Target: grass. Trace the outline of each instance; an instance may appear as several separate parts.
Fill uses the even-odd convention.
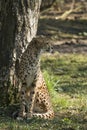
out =
[[[56,91],[56,96],[58,96],[58,102],[57,100],[58,104],[60,100],[63,101],[64,99],[64,104],[62,104],[62,105],[67,107],[66,103],[67,105],[68,103],[66,102],[70,100],[71,103],[68,104],[72,104],[76,101],[78,97],[78,103],[82,100],[83,104],[85,104],[87,92],[87,60],[86,55],[76,54],[66,54],[62,55],[58,54],[54,56],[51,56],[47,59],[43,58],[42,62],[43,66],[42,67],[44,76],[50,91],[52,90],[52,94],[53,92],[55,93]],[[75,102],[76,105],[80,105],[80,104],[76,104]],[[71,99],[73,99],[72,102],[71,101]],[[70,107],[69,106],[71,107],[71,105],[67,106]],[[55,99],[55,94],[54,97]],[[67,97],[67,101],[66,99]]]
[[[0,130],[87,130],[87,55],[85,54],[62,54],[56,53],[52,55],[48,54],[44,54],[42,57],[41,64],[41,68],[49,90],[51,97],[55,113],[55,117],[53,120],[49,121],[45,120],[33,119],[29,121],[17,121],[7,116],[6,117],[4,112],[1,116],[0,114]]]

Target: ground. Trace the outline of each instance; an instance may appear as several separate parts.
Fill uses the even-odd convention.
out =
[[[38,34],[50,35],[53,40],[54,48],[54,53],[52,54],[46,53],[42,55],[41,66],[42,71],[48,87],[51,97],[55,113],[55,117],[54,119],[50,121],[33,119],[29,121],[17,121],[11,118],[11,114],[14,109],[16,109],[16,106],[11,106],[3,108],[3,106],[0,110],[0,130],[87,130],[87,20],[85,16],[87,16],[87,14],[85,13],[79,12],[79,15],[76,13],[70,15],[66,20],[62,20],[58,19],[58,12],[54,11],[54,13],[51,8],[51,11],[47,10],[47,12],[43,12],[40,18],[39,23]]]
[[[39,120],[33,119],[29,121],[23,120],[25,121],[17,121],[13,119],[12,120],[11,114],[14,110],[18,109],[16,105],[2,108],[0,110],[0,130],[86,130],[87,128],[87,55],[85,54],[79,54],[73,53],[75,54],[66,53],[68,54],[55,52],[55,53],[51,55],[48,53],[43,55],[42,57],[41,68],[43,72],[51,97],[55,113],[55,117],[54,119],[50,121],[44,120]]]

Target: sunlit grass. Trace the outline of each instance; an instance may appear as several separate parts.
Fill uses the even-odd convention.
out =
[[[48,87],[49,91],[51,91],[54,101],[56,97],[57,100],[55,101],[59,104],[60,101],[65,103],[62,104],[61,102],[61,106],[68,106],[68,107],[74,104],[78,104],[73,102],[77,100],[80,106],[79,100],[82,99],[80,100],[84,99],[83,102],[85,103],[87,96],[87,59],[86,55],[76,54],[61,54],[55,53],[57,54],[47,56],[43,56],[42,61],[42,68],[45,79]],[[70,102],[72,103],[67,103]],[[87,108],[87,103],[86,106]],[[57,98],[58,96],[58,100]]]
[[[78,54],[59,54],[57,53],[53,55],[48,55],[48,57],[44,55],[42,59],[42,68],[44,76],[45,79],[49,90],[52,97],[52,101],[56,112],[64,112],[66,113],[67,111],[70,112],[71,115],[76,114],[77,114],[79,118],[80,113],[84,116],[87,111],[87,57],[86,55]]]

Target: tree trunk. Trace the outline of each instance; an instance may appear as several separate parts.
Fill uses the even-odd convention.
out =
[[[22,54],[25,50],[27,47],[29,43],[36,34],[37,30],[38,21],[39,13],[40,8],[41,0],[0,0],[0,105],[4,104],[8,104],[11,102],[15,102],[16,100],[15,90],[16,92],[17,90],[17,88],[15,86],[15,64],[18,58],[19,59],[20,59]]]

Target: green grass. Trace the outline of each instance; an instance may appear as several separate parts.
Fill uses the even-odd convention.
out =
[[[43,72],[44,77],[50,93],[54,109],[55,113],[55,117],[53,120],[49,121],[45,120],[33,119],[29,121],[17,121],[7,116],[5,116],[5,113],[1,114],[0,117],[0,130],[87,130],[87,56],[85,53],[84,55],[80,54],[62,54],[56,53],[52,55],[48,54],[44,54],[42,57],[41,64],[41,68]]]

